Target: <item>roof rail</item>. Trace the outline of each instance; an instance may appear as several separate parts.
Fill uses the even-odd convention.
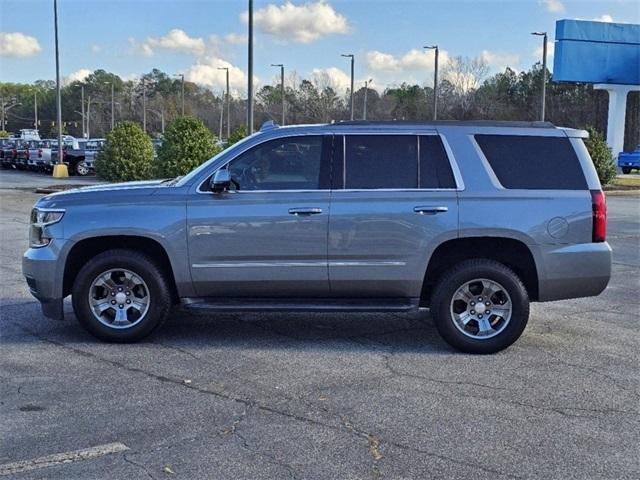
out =
[[[261,127],[260,130],[261,132],[271,130],[279,127],[273,120],[269,120],[265,122],[264,122]]]
[[[505,127],[544,128],[555,128],[554,123],[543,121],[512,121],[490,120],[464,120],[466,121],[457,120],[418,121],[397,120],[387,121],[373,121],[356,120],[352,121],[336,121],[332,126],[381,126],[404,125],[437,126],[452,126]]]

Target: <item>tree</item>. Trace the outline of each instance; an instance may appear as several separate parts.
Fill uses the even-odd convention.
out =
[[[107,135],[105,145],[96,158],[95,166],[97,175],[109,181],[123,181],[142,180],[150,178],[152,173],[153,149],[150,137],[145,133],[137,123],[129,121],[125,121],[117,124],[113,130]]]
[[[247,129],[245,124],[241,124],[241,125],[232,131],[230,136],[228,140],[228,144],[227,147],[233,145],[247,136]]]
[[[613,162],[611,150],[608,146],[603,135],[593,128],[590,125],[587,129],[589,133],[589,138],[584,141],[595,167],[601,184],[604,185],[608,184],[616,177],[617,171]]]
[[[0,138],[9,138],[10,136],[9,132],[8,132],[4,130],[0,130]]]
[[[176,119],[171,123],[165,133],[164,142],[158,151],[154,171],[160,177],[173,177],[186,174],[213,156],[221,150],[216,145],[216,139],[207,128],[201,120],[192,117],[184,116]]]

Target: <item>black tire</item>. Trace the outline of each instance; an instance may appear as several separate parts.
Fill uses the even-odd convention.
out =
[[[631,172],[631,168],[626,167],[622,167],[622,173],[625,174],[630,174]]]
[[[85,176],[89,175],[90,171],[86,164],[84,160],[80,160],[75,163],[73,168],[74,172],[75,175],[80,176]]]
[[[520,337],[527,324],[529,316],[529,298],[525,287],[517,275],[510,269],[497,261],[486,259],[474,259],[461,262],[442,275],[433,291],[430,310],[440,335],[448,344],[457,349],[467,353],[484,354],[495,353],[508,347]],[[502,330],[493,337],[482,339],[473,338],[465,334],[456,326],[452,313],[452,301],[456,291],[466,283],[478,279],[487,279],[498,283],[505,289],[511,300],[512,309],[510,320]]]
[[[121,249],[105,251],[94,257],[81,269],[76,278],[72,290],[72,297],[73,309],[80,324],[93,335],[103,341],[125,343],[136,342],[147,336],[164,322],[167,318],[172,305],[172,295],[165,273],[147,256],[136,251]],[[145,282],[149,292],[149,306],[145,316],[139,322],[128,328],[120,329],[107,326],[98,320],[94,315],[89,303],[89,292],[92,282],[103,273],[109,270],[119,268],[126,269],[133,272]]]

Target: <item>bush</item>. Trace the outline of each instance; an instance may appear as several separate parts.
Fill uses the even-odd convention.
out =
[[[155,173],[160,177],[174,177],[186,174],[219,152],[214,136],[201,121],[192,117],[184,116],[176,119],[171,123],[165,133],[163,144],[158,150],[158,154],[155,163]]]
[[[590,137],[584,141],[595,167],[601,184],[604,185],[608,184],[617,176],[617,170],[613,161],[611,149],[608,146],[602,134],[592,127],[586,127]]]
[[[4,130],[0,130],[0,138],[9,138],[10,136],[9,132],[8,132]]]
[[[246,125],[242,124],[233,130],[228,138],[227,147],[233,145],[247,136],[247,129]]]
[[[117,124],[113,130],[107,135],[105,146],[97,155],[95,166],[97,175],[109,181],[123,181],[142,180],[151,178],[153,157],[153,149],[150,137],[144,132],[138,124],[130,121],[124,121]]]

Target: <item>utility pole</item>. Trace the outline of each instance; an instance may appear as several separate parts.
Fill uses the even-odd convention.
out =
[[[219,70],[226,70],[226,95],[225,93],[227,116],[227,142],[230,136],[230,94],[229,71],[229,67],[218,67]]]
[[[281,91],[282,109],[282,114],[281,125],[284,126],[285,124],[285,103],[286,101],[285,96],[284,73],[284,64],[271,64],[271,66],[276,67],[280,67],[281,71],[281,80],[280,87]]]
[[[364,82],[365,88],[364,96],[363,115],[363,120],[367,120],[367,98],[368,86],[372,81],[372,79],[368,79],[368,80]]]
[[[84,89],[84,84],[82,84],[81,87],[81,98],[82,130],[82,134],[83,138],[87,138],[86,131],[86,125],[85,110]]]
[[[541,100],[540,121],[544,121],[545,119],[546,88],[546,75],[547,67],[546,69],[547,57],[547,32],[533,32],[530,34],[537,36],[543,36],[543,56],[542,71]]]
[[[249,135],[253,134],[253,0],[249,0],[248,5],[249,8],[248,13],[248,88],[247,111],[247,126]]]
[[[354,120],[354,54],[342,54],[341,57],[349,57],[351,60],[351,85],[350,87],[351,91],[350,96],[350,120]]]
[[[34,90],[34,127],[37,131],[38,129],[38,113],[37,94],[37,90]]]
[[[55,43],[56,82],[57,127],[58,135],[58,155],[57,162],[59,166],[63,164],[62,126],[61,97],[61,90],[59,68],[59,53],[58,30],[58,19],[57,0],[54,0],[54,21]],[[64,171],[64,168],[59,172],[60,167],[57,169],[54,165],[54,176],[68,176],[68,173]]]
[[[10,105],[4,103],[4,97],[1,97],[0,106],[1,116],[0,120],[1,128],[2,130],[6,130],[7,116],[7,112],[12,108],[23,104],[19,103],[21,102],[14,103]]]
[[[115,121],[114,110],[115,103],[114,98],[114,83],[115,82],[112,81],[103,83],[108,84],[111,86],[111,130],[115,129],[114,128]]]
[[[439,49],[437,45],[432,46],[425,46],[424,49],[432,49],[435,51],[434,66],[434,79],[433,96],[434,94],[433,103],[433,121],[437,120],[437,109],[438,87],[438,77]]]
[[[146,86],[144,77],[142,78],[143,96],[143,130],[146,134],[147,131],[146,120]]]
[[[222,102],[220,106],[220,114],[219,133],[219,140],[222,141],[223,122],[224,106],[224,102]],[[224,96],[224,91],[223,94]]]
[[[185,100],[184,79],[184,74],[177,74],[174,76],[181,77],[181,115],[184,116],[185,114]]]
[[[90,111],[91,101],[91,97],[89,94],[87,101],[87,105],[86,116],[87,114],[86,123],[86,132],[87,138],[90,138]]]

